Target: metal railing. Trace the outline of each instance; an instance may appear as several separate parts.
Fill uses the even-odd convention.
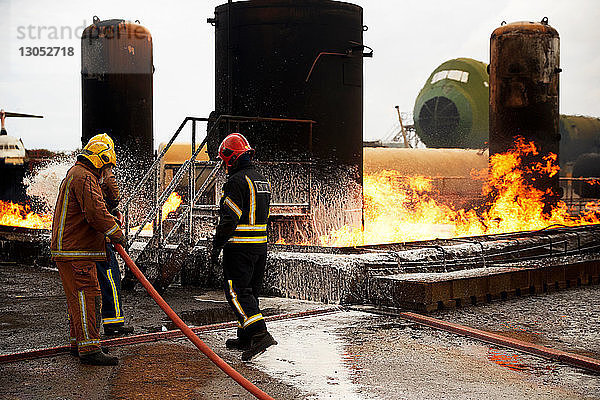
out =
[[[590,202],[598,203],[599,199],[597,198],[586,197],[587,192],[594,191],[596,195],[600,190],[600,178],[594,177],[584,178],[564,177],[560,177],[559,180],[563,193],[561,200],[564,201],[569,208],[571,212],[579,214],[585,211],[590,211]]]
[[[125,215],[125,232],[128,239],[127,246],[137,240],[145,226],[153,220],[153,235],[156,233],[154,229],[158,228],[159,244],[162,244],[163,235],[162,228],[162,207],[166,200],[173,192],[184,176],[185,172],[189,171],[190,177],[194,177],[194,162],[191,160],[195,160],[210,136],[217,126],[223,116],[219,116],[212,127],[208,130],[207,134],[201,144],[196,148],[195,143],[196,121],[208,122],[208,118],[186,117],[167,144],[156,158],[139,182],[135,186],[128,198],[123,204]],[[183,129],[189,121],[192,121],[192,150],[190,158],[185,161],[182,166],[177,172],[167,187],[158,195],[159,190],[158,185],[159,179],[157,179],[160,169],[160,164],[166,154],[180,134]],[[131,238],[130,229],[130,207],[135,199],[145,188],[149,180],[154,175],[157,182],[154,186],[154,201],[150,211],[146,213],[138,228]],[[193,189],[193,185],[189,189]]]
[[[309,150],[312,150],[312,129],[315,121],[302,119],[282,118],[254,117],[227,115],[220,115],[208,129],[206,135],[200,144],[196,147],[196,122],[209,122],[209,118],[186,117],[165,146],[139,181],[135,185],[129,196],[123,203],[125,221],[125,234],[128,239],[127,244],[129,246],[138,239],[145,226],[151,222],[153,223],[152,236],[158,238],[156,242],[159,248],[172,239],[185,222],[186,228],[185,239],[192,243],[194,238],[193,221],[194,210],[206,206],[213,209],[216,205],[200,205],[198,202],[215,181],[222,166],[222,162],[201,162],[204,167],[212,167],[210,172],[198,190],[196,190],[196,168],[200,163],[195,160],[221,123],[226,122],[230,126],[231,122],[236,122],[239,129],[239,123],[256,122],[278,122],[307,124],[309,128]],[[191,122],[191,156],[183,162],[167,186],[161,191],[159,178],[161,162],[188,122]],[[188,174],[188,204],[181,207],[178,217],[165,237],[163,230],[162,217],[162,206],[182,181],[186,173]],[[154,176],[155,183],[152,187],[153,204],[144,216],[135,231],[131,232],[131,221],[130,208],[135,205],[134,200],[144,192]]]

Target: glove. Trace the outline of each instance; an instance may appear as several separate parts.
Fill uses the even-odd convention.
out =
[[[210,260],[212,265],[214,265],[218,264],[220,252],[221,252],[221,249],[213,246],[210,250]]]

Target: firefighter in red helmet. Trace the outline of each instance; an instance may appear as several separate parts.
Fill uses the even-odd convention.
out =
[[[227,166],[228,179],[223,187],[223,195],[220,202],[219,221],[212,244],[211,261],[216,264],[222,248],[225,291],[227,300],[238,319],[237,338],[226,340],[226,348],[242,350],[242,360],[247,361],[265,351],[268,347],[277,343],[269,333],[259,307],[258,295],[261,287],[267,258],[267,228],[271,195],[271,186],[268,180],[255,169],[252,162],[254,151],[244,136],[238,133],[232,133],[223,140],[219,148],[219,156]]]

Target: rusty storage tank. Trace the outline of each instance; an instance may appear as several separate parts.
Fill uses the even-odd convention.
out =
[[[333,160],[354,166],[360,171],[362,162],[363,96],[363,16],[361,6],[342,2],[325,0],[254,0],[229,3],[215,7],[215,18],[210,20],[216,27],[216,86],[215,98],[216,114],[309,119],[316,122],[311,135],[307,126],[280,123],[247,125],[240,128],[257,148],[256,158],[266,160],[304,160],[312,154],[316,160]],[[208,149],[213,156],[216,152],[216,146],[214,142]],[[227,133],[221,130],[219,140]]]
[[[541,22],[516,22],[500,26],[491,34],[490,55],[490,135],[489,139],[490,155],[507,151],[512,147],[516,137],[521,136],[529,141],[533,141],[540,153],[524,161],[525,165],[541,162],[543,157],[551,153],[558,155],[559,151],[559,58],[559,33],[549,25],[546,17]],[[546,202],[548,206],[556,201],[559,194],[558,173],[551,177],[538,175],[530,177],[533,185],[544,192],[548,189],[552,189],[553,195],[546,195]]]
[[[99,133],[107,133],[114,139],[120,165],[125,167],[132,176],[147,168],[152,161],[154,152],[153,135],[153,73],[152,38],[149,31],[139,24],[117,19],[100,21],[98,17],[94,17],[93,23],[84,30],[81,41],[82,53],[82,141],[83,145],[93,136]],[[135,166],[135,172],[130,170]]]

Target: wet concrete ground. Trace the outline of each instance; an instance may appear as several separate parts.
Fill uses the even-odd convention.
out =
[[[279,343],[253,362],[242,363],[237,352],[224,349],[224,340],[233,334],[233,329],[202,333],[200,337],[236,369],[272,396],[280,399],[600,399],[600,376],[581,370],[418,325],[401,319],[355,311],[347,311],[318,317],[270,322],[269,328]],[[110,352],[121,359],[118,367],[94,367],[80,365],[75,357],[68,355],[0,365],[0,398],[13,399],[246,399],[252,397],[211,363],[185,339],[113,348]],[[435,317],[493,331],[579,353],[599,357],[600,347],[598,316],[600,287],[586,287],[549,294],[522,298],[457,310],[435,313]],[[0,354],[64,344],[67,337],[64,297],[57,272],[16,265],[0,265]],[[164,297],[189,323],[198,324],[232,319],[222,294],[193,288],[173,288]],[[142,291],[125,295],[125,315],[140,333],[169,327],[157,306]],[[325,307],[321,304],[285,299],[263,299],[262,305],[271,314]]]
[[[595,358],[600,359],[600,286],[586,286],[575,289],[535,295],[524,298],[511,299],[501,302],[495,302],[461,309],[440,311],[430,315],[435,317],[476,328],[494,332],[515,338]]]

